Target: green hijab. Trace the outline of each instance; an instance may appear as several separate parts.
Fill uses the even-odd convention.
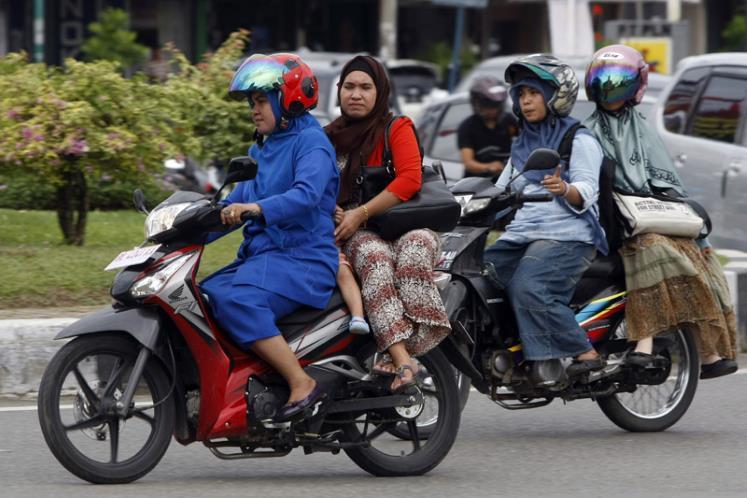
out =
[[[615,112],[608,112],[598,106],[595,111],[584,123],[597,137],[603,149],[605,156],[617,162],[615,177],[614,188],[625,192],[651,194],[653,187],[664,189],[672,188],[682,196],[686,196],[686,192],[663,143],[655,130],[648,126],[643,116],[633,106],[627,105]]]

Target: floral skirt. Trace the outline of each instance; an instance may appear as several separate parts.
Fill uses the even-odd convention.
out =
[[[440,241],[436,234],[428,230],[414,230],[391,242],[383,240],[377,233],[360,229],[346,243],[343,249],[361,283],[361,291],[364,305],[379,351],[383,352],[396,342],[405,341],[408,352],[415,356],[422,355],[440,343],[450,332],[450,324],[442,301],[433,280],[433,269],[440,256]]]
[[[736,319],[724,274],[719,262],[713,253],[705,254],[692,239],[664,236],[656,234],[644,234],[625,241],[620,251],[625,270],[628,299],[625,316],[630,340],[637,341],[677,327],[689,328],[694,331],[702,355],[716,354],[726,358],[734,358],[736,354]]]

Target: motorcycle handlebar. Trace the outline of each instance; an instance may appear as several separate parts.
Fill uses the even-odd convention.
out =
[[[516,200],[521,203],[532,202],[549,202],[553,200],[554,196],[548,193],[549,194],[530,194],[526,195],[520,194],[516,196]]]
[[[261,214],[253,212],[254,211],[244,211],[241,215],[241,221],[246,221],[252,219],[259,219],[261,216]]]

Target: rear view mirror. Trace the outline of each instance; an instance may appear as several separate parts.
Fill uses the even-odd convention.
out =
[[[560,157],[557,151],[550,149],[545,149],[541,148],[535,150],[531,153],[523,167],[523,171],[542,170],[547,170],[556,167],[560,161]]]
[[[231,159],[228,165],[226,176],[224,182],[218,190],[213,196],[212,202],[215,203],[220,197],[221,191],[229,184],[251,180],[256,177],[258,169],[258,165],[256,161],[249,156],[239,156]]]
[[[256,177],[258,166],[255,160],[249,156],[239,156],[231,159],[228,166],[228,171],[223,185],[254,179]]]
[[[145,196],[141,189],[135,189],[133,193],[133,201],[135,206],[137,210],[145,214],[148,214],[148,210],[146,204]]]

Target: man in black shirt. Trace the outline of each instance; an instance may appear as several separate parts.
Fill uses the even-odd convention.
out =
[[[505,86],[501,84],[499,80],[490,76],[483,76],[475,79],[470,91],[470,98],[474,113],[460,124],[457,135],[457,141],[463,163],[465,167],[465,177],[472,176],[495,177],[499,176],[510,154],[512,138],[518,134],[518,124],[516,118],[511,114],[503,111],[507,93]]]

